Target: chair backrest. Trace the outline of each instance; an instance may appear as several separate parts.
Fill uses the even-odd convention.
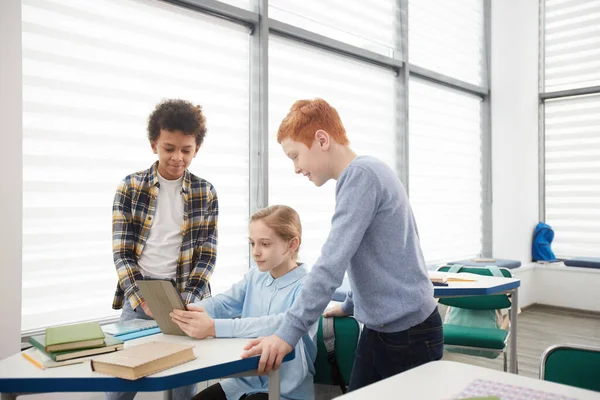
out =
[[[360,327],[358,322],[352,317],[334,317],[335,343],[335,352],[338,366],[346,387],[349,383],[354,361],[355,351],[357,346],[360,333]],[[323,329],[322,325],[323,317],[321,317],[319,321],[317,336],[317,356],[315,362],[315,370],[314,383],[319,384],[334,385],[331,368],[327,358],[327,352],[323,338]]]
[[[542,356],[540,364],[540,379],[600,392],[600,348],[577,345],[555,345],[546,349]]]
[[[506,294],[499,294],[497,295],[462,297],[440,298],[439,303],[448,306],[476,310],[493,310],[510,308],[511,304],[510,300]],[[464,266],[460,268],[459,273],[469,273],[487,276],[494,276],[488,267],[478,267]],[[504,277],[512,278],[513,276],[510,270],[506,268],[498,268]],[[442,266],[436,271],[447,272],[450,270],[451,266]]]

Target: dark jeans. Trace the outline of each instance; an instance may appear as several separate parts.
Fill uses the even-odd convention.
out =
[[[220,384],[218,383],[210,386],[196,395],[192,400],[227,400],[226,396]],[[268,393],[256,393],[249,395],[244,395],[239,399],[250,400],[268,400]]]
[[[360,388],[431,361],[442,359],[444,338],[441,318],[437,306],[433,313],[422,323],[403,331],[388,333],[380,332],[364,327],[362,331],[356,351],[354,363],[349,386],[350,391]]]

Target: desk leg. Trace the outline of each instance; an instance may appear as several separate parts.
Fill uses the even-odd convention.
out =
[[[173,389],[169,390],[167,390],[163,392],[163,400],[173,400],[174,396],[173,395]]]
[[[269,381],[268,383],[269,388],[268,400],[280,400],[280,370],[278,369],[276,370],[272,370],[269,374]]]
[[[518,301],[518,292],[519,288],[518,287],[513,290],[511,298],[511,310],[510,308],[511,316],[510,341],[509,362],[509,372],[512,373],[518,374],[517,351],[517,346],[518,308],[519,310]]]

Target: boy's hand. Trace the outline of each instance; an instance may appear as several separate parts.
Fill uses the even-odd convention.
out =
[[[244,351],[241,356],[243,358],[248,358],[257,355],[261,355],[259,362],[258,369],[258,374],[269,373],[273,369],[278,369],[280,366],[284,357],[294,349],[287,342],[275,335],[270,336],[251,340],[244,348]]]
[[[145,301],[143,301],[140,305],[142,308],[144,312],[148,317],[153,318],[153,316],[150,310]]]
[[[210,336],[215,337],[214,319],[210,318],[203,308],[199,306],[188,305],[187,307],[188,311],[174,309],[169,315],[172,319],[188,336],[199,339],[203,339]]]
[[[325,310],[323,314],[323,317],[342,317],[347,315],[343,310],[340,303],[335,305]]]

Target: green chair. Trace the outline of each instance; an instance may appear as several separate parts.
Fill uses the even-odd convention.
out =
[[[323,320],[322,316],[319,321],[317,336],[317,355],[314,366],[315,366],[314,384],[337,385],[345,392],[346,388],[349,383],[353,366],[355,353],[360,333],[360,327],[358,322],[352,317],[333,317],[334,337],[334,352],[328,353],[324,339]]]
[[[555,345],[546,349],[541,357],[540,368],[540,379],[568,385],[576,387],[600,392],[600,348],[591,347],[579,345]]]
[[[501,354],[503,355],[503,369],[507,372],[507,344],[509,337],[509,329],[473,327],[460,325],[444,324],[444,347],[468,350],[470,355],[481,356],[491,358],[485,354],[492,354],[494,358]],[[494,294],[496,295],[440,298],[439,303],[450,307],[474,310],[492,310],[507,309],[512,306],[508,294]],[[486,276],[493,276],[492,272],[486,267],[476,267],[462,266],[458,273],[468,273]],[[498,268],[504,277],[512,278],[512,273],[507,268]],[[448,272],[452,266],[444,266],[437,269],[441,272]]]

